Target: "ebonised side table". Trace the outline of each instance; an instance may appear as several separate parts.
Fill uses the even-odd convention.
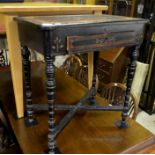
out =
[[[69,15],[65,16],[46,16],[24,17],[19,17],[14,19],[18,22],[20,39],[22,48],[23,64],[25,77],[27,118],[25,120],[27,126],[30,127],[38,123],[37,122],[33,115],[33,110],[41,109],[49,111],[49,118],[48,149],[48,153],[57,153],[58,149],[56,147],[56,137],[69,122],[73,117],[78,110],[87,110],[110,111],[122,111],[122,120],[117,122],[116,125],[119,127],[124,128],[128,126],[126,120],[128,109],[129,95],[134,74],[136,67],[136,62],[138,54],[138,50],[141,43],[143,39],[143,35],[144,25],[147,21],[143,19],[130,18],[126,17],[106,15]],[[128,69],[127,88],[125,96],[125,101],[124,106],[116,106],[112,107],[108,106],[100,106],[97,102],[95,98],[96,94],[96,68],[99,56],[99,51],[103,49],[111,48],[116,47],[124,47],[127,46],[132,46],[131,57],[131,62]],[[89,51],[94,51],[94,69],[93,76],[92,87],[80,101],[75,105],[62,105],[54,104],[54,97],[56,84],[55,83],[55,71],[54,62],[55,56],[60,55],[91,52]],[[40,105],[32,104],[32,94],[31,90],[30,73],[30,64],[29,59],[30,55],[29,48],[36,50],[43,54],[46,62],[46,71],[47,83],[46,81],[47,89],[48,105]],[[57,126],[55,125],[54,112],[56,110],[68,110],[68,112],[60,122]]]

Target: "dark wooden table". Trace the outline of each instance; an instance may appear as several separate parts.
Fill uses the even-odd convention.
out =
[[[126,120],[128,109],[129,95],[134,74],[136,67],[136,62],[138,54],[138,50],[143,38],[144,25],[147,21],[143,19],[130,18],[117,16],[103,15],[70,15],[72,16],[67,16],[23,17],[15,18],[18,23],[20,39],[23,50],[22,50],[24,70],[25,74],[25,78],[27,109],[27,117],[25,120],[27,126],[31,127],[37,124],[37,122],[33,115],[33,110],[37,110],[42,109],[49,111],[49,126],[48,143],[49,153],[53,153],[57,152],[56,143],[55,139],[62,130],[71,120],[75,114],[79,110],[85,110],[108,111],[122,111],[122,120],[116,123],[117,127],[124,128],[128,127]],[[80,53],[91,52],[89,51],[94,51],[94,70],[92,84],[91,88],[75,105],[71,106],[65,105],[58,105],[54,104],[55,88],[56,88],[55,81],[55,73],[54,60],[56,55]],[[111,48],[116,47],[121,47],[124,46],[132,46],[131,57],[131,62],[128,69],[127,88],[125,96],[125,101],[124,106],[103,106],[99,105],[95,98],[96,94],[96,69],[99,56],[99,51],[103,49]],[[30,78],[30,64],[29,59],[30,53],[29,48],[36,50],[43,54],[45,58],[46,63],[47,91],[48,102],[48,106],[36,105],[32,104],[32,96]],[[67,110],[68,112],[60,122],[56,127],[55,123],[54,112],[55,110]]]

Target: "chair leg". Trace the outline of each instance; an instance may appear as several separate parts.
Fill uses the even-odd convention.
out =
[[[136,68],[136,63],[138,55],[139,45],[136,45],[138,46],[134,46],[132,49],[131,54],[131,62],[128,68],[128,73],[127,82],[127,86],[125,94],[125,99],[124,106],[122,114],[122,119],[121,121],[116,123],[117,126],[121,128],[125,128],[129,126],[128,125],[126,121],[126,118],[128,115],[129,104],[130,92],[133,79]]]
[[[27,117],[25,119],[25,123],[27,127],[29,127],[33,126],[37,124],[37,122],[33,115],[33,111],[32,98],[31,83],[31,70],[29,58],[30,56],[30,52],[27,46],[23,46],[22,54],[23,60],[23,65],[25,78],[24,82],[25,80],[25,84],[26,98],[26,107]]]

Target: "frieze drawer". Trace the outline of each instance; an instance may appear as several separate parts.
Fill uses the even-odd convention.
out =
[[[124,45],[122,44],[128,44],[128,45],[132,44],[136,41],[135,38],[135,32],[120,32],[118,33],[109,33],[93,35],[81,36],[68,36],[67,39],[67,49],[69,53],[73,53],[77,51],[90,51],[97,50],[105,48],[114,47],[120,47]]]

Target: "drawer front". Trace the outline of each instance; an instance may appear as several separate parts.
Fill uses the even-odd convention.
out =
[[[116,32],[114,33],[109,33],[93,35],[81,36],[68,36],[67,39],[67,48],[68,52],[73,53],[79,51],[79,52],[86,51],[91,51],[98,50],[106,48],[115,47],[120,47],[135,44],[135,32],[120,32],[116,33]]]

